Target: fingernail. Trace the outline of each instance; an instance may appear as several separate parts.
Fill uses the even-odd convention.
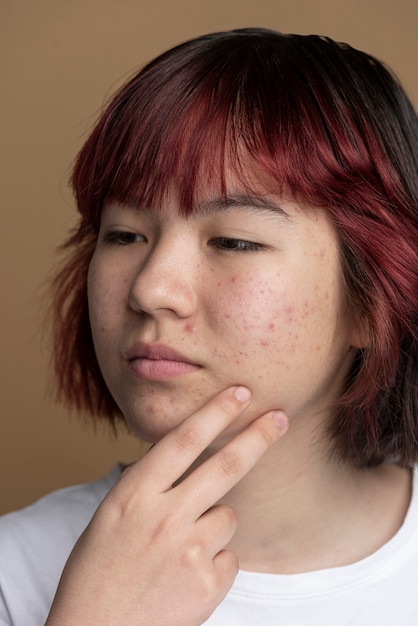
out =
[[[234,393],[235,397],[241,402],[247,402],[250,400],[251,394],[250,390],[248,388],[240,386],[241,387],[236,387]]]
[[[281,430],[285,430],[288,426],[288,419],[286,415],[281,411],[277,411],[272,414],[272,416],[273,420],[278,428]]]

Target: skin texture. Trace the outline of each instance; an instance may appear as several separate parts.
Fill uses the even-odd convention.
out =
[[[160,211],[142,210],[111,204],[104,208],[98,242],[89,273],[89,295],[91,322],[96,352],[106,382],[134,433],[153,443],[228,385],[243,384],[251,388],[253,401],[236,425],[233,432],[268,410],[282,408],[292,420],[318,427],[326,421],[352,361],[357,340],[350,315],[344,301],[335,233],[323,210],[302,207],[295,203],[269,197],[284,210],[261,209],[238,202],[227,211],[217,210],[219,202],[214,196],[204,200],[205,209],[188,218],[179,216],[175,197],[171,197]],[[137,342],[174,348],[199,367],[183,376],[168,379],[150,380],[137,374],[126,356]],[[121,233],[109,243],[106,239],[115,231]],[[233,189],[230,197],[239,197]]]

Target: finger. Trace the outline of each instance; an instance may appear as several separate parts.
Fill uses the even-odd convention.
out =
[[[213,558],[213,568],[215,572],[215,580],[220,581],[218,584],[218,604],[222,601],[232,586],[239,570],[239,561],[237,555],[230,550],[222,550]]]
[[[135,482],[140,475],[143,488],[148,485],[154,493],[168,490],[185,472],[218,435],[247,408],[250,402],[251,393],[247,387],[230,387],[218,394],[203,407],[187,418],[150,449],[146,455],[129,469],[125,476]]]
[[[198,606],[201,611],[199,616],[199,620],[192,623],[201,624],[205,623],[213,613],[215,607],[219,605],[224,599],[233,584],[239,569],[239,564],[237,556],[231,551],[227,550],[221,550],[211,562],[210,567],[203,568],[199,572],[199,577],[200,589],[203,585],[203,591],[202,598],[198,599]],[[206,601],[210,597],[210,605]]]
[[[230,541],[235,533],[237,528],[237,519],[233,510],[229,507],[225,505],[216,505],[194,522],[190,530],[187,543],[181,546],[181,549],[176,552],[178,562],[184,567],[190,570],[196,571],[203,570]],[[183,522],[182,530],[184,533],[185,527]]]
[[[234,511],[231,507],[222,504],[213,506],[202,515],[198,519],[195,523],[197,530],[197,536],[201,537],[203,542],[207,545],[207,556],[211,559],[215,557],[217,553],[224,549],[226,545],[230,542],[236,531],[238,522],[237,517]]]
[[[247,474],[268,449],[284,435],[288,427],[288,421],[286,415],[280,411],[267,413],[254,421],[244,430],[189,475],[176,489],[188,491],[193,494],[193,511],[200,510],[205,511],[218,501]]]

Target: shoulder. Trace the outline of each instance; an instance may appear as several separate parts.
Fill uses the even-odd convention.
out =
[[[78,537],[91,518],[101,501],[120,476],[121,466],[116,466],[106,476],[94,482],[65,488],[53,492],[45,496],[33,504],[19,511],[13,512],[0,517],[0,545],[3,549],[3,543],[10,545],[14,538],[19,539],[19,543],[23,538],[41,538],[50,543],[55,539],[68,535]]]
[[[40,619],[43,611],[48,610],[65,563],[75,543],[91,519],[101,501],[117,481],[121,473],[122,467],[118,465],[108,474],[98,481],[59,490],[49,494],[26,508],[0,517],[0,592],[10,614],[14,616],[30,606],[30,611]],[[15,618],[12,623],[33,624],[42,622],[28,621],[29,615],[19,620]]]

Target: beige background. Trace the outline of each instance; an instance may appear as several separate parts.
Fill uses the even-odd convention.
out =
[[[0,138],[1,215],[0,220],[1,323],[0,400],[0,513],[26,504],[53,488],[98,477],[118,460],[130,461],[138,456],[138,443],[126,436],[115,442],[106,432],[94,433],[64,411],[46,401],[47,351],[40,338],[40,287],[54,261],[54,249],[74,222],[74,211],[67,183],[70,165],[97,110],[128,73],[169,46],[204,32],[254,25],[272,27],[284,32],[317,33],[346,41],[387,61],[403,80],[414,102],[418,103],[417,51],[418,2],[414,0],[160,0],[0,0],[0,75],[1,79]]]

